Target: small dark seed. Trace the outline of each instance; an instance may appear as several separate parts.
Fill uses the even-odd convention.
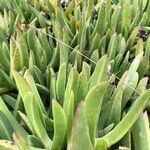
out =
[[[98,13],[95,8],[93,11],[93,20],[97,20],[98,18]]]
[[[148,37],[148,32],[141,28],[140,27],[137,37],[143,39],[143,41],[147,41],[146,40]]]
[[[68,3],[66,1],[62,1],[64,2],[61,2],[61,6],[64,10],[68,7]]]
[[[132,104],[131,100],[129,100],[125,106],[127,108],[129,108]]]
[[[52,19],[51,18],[48,13],[44,12],[40,13],[48,20]]]
[[[52,34],[53,31],[53,27],[50,27],[49,30]]]

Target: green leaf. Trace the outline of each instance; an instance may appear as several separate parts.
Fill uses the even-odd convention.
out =
[[[83,70],[79,75],[79,81],[77,95],[77,101],[76,99],[77,105],[80,101],[84,100],[88,92],[88,72],[87,74],[86,70]]]
[[[93,67],[92,70],[94,68],[99,59],[99,50],[97,48],[96,51],[95,49],[91,55],[91,60],[93,61],[92,65]]]
[[[0,87],[7,87],[11,90],[13,87],[14,89],[14,83],[8,75],[0,68]]]
[[[38,138],[33,135],[29,135],[28,138],[28,142],[30,146],[37,147],[40,149],[40,148],[44,148],[43,144],[42,143],[39,138]]]
[[[38,68],[39,66],[40,68],[40,61],[41,49],[41,45],[39,40],[36,35],[36,29],[32,28],[27,32],[27,43],[30,50],[33,51],[34,59],[35,57],[35,62]]]
[[[41,27],[45,27],[46,25],[50,25],[50,22],[44,17],[42,15],[38,10],[30,5],[29,6],[28,5],[29,9],[31,12],[32,13],[36,16],[39,22]]]
[[[125,0],[127,1],[124,1],[123,5],[122,8],[123,6],[122,13],[122,19],[121,17],[122,21],[122,25],[121,30],[123,32],[125,32],[126,28],[128,30],[130,26],[131,20],[131,6],[130,8],[131,3],[130,0]]]
[[[142,150],[146,149],[144,150],[148,149],[146,150],[150,149],[150,145],[149,140],[150,142],[149,127],[148,116],[146,112],[145,113],[141,113],[139,117],[134,124],[131,130],[133,136],[134,146],[136,150],[139,150],[144,149]]]
[[[148,23],[149,18],[148,20],[149,17],[148,12],[143,12],[143,15],[139,23],[140,27],[141,25],[142,27],[147,25]]]
[[[41,29],[43,30],[39,30],[38,35],[39,33],[39,39],[41,43],[43,50],[46,54],[46,58],[48,64],[49,63],[52,56],[53,51],[52,46],[46,34],[44,34],[49,32],[45,30],[47,29]]]
[[[46,2],[49,12],[55,14],[55,8],[51,2],[49,1],[51,0],[47,0],[47,4]]]
[[[50,94],[50,92],[48,88],[42,85],[38,84],[36,84],[36,87],[40,95],[41,94],[45,96],[49,96]]]
[[[131,143],[132,145],[131,138],[131,132],[130,129],[120,141],[119,144],[128,149],[131,149],[132,147]]]
[[[94,5],[94,0],[88,0],[87,3],[87,15],[86,13],[87,20],[92,14],[92,13]]]
[[[85,71],[87,75],[87,79],[88,81],[90,77],[91,67],[90,65],[83,61],[82,70],[83,71]]]
[[[98,137],[102,137],[103,136],[112,130],[114,126],[114,124],[111,124],[109,125],[103,129],[101,130],[99,130],[97,131]]]
[[[42,85],[44,85],[45,84],[44,77],[43,73],[41,71],[37,66],[33,65],[31,66],[30,67],[30,71],[36,83],[38,83]]]
[[[59,46],[60,56],[60,64],[63,64],[65,61],[67,64],[68,60],[68,57],[70,52],[70,48],[68,47],[69,43],[69,36],[68,32],[65,28],[61,28],[60,35],[61,37],[62,35],[62,39],[61,40],[60,38],[61,42],[59,42]]]
[[[130,75],[128,71],[128,77],[127,77],[125,86],[124,91],[122,97],[122,108],[124,108],[131,95],[134,93],[138,82],[139,76],[137,72],[134,72],[131,74]]]
[[[22,69],[23,65],[22,58],[21,59],[21,54],[18,48],[17,49],[14,42],[11,38],[10,40],[10,55],[11,53],[10,58],[10,65],[11,71],[16,70],[16,71],[20,71]]]
[[[114,11],[111,17],[111,27],[113,31],[116,31],[116,28],[118,24],[120,14],[121,10],[119,6],[117,6]],[[108,11],[108,10],[107,9],[107,11]],[[107,12],[106,13],[107,15]]]
[[[127,74],[128,76],[127,72],[125,72],[119,82],[116,89],[115,90],[112,95],[108,103],[106,103],[106,105],[104,107],[102,112],[101,113],[99,120],[99,129],[103,129],[107,122],[108,122],[108,118],[105,116],[110,116],[111,112],[111,111],[113,107],[114,102],[117,95],[117,93],[122,93],[124,90],[125,86],[125,82],[127,78]]]
[[[82,30],[81,28],[81,32],[79,32],[79,36],[78,39],[80,41],[78,41],[80,44],[80,48],[79,52],[81,50],[82,53],[86,47],[87,43],[87,29],[85,25]]]
[[[45,127],[51,137],[51,134],[53,134],[54,128],[54,121],[48,117],[44,115]]]
[[[18,132],[26,141],[28,138],[27,139],[28,135],[28,134],[24,129],[16,120],[6,106],[1,97],[0,98],[0,110],[5,114],[3,115],[7,116],[8,120],[9,120],[11,125],[16,132]]]
[[[50,67],[50,97],[51,101],[52,99],[56,99],[56,75],[52,67]]]
[[[126,42],[124,37],[120,40],[122,41],[117,44],[119,44],[118,48],[119,54],[120,52],[123,56],[125,54],[126,48]]]
[[[65,11],[65,14],[68,18],[73,11],[74,11],[75,7],[75,2],[76,1],[72,0],[69,2],[69,4]]]
[[[72,90],[74,94],[74,108],[76,108],[77,104],[77,100],[76,102],[77,98],[77,94],[78,88],[77,89],[79,80],[78,77],[79,79],[78,74],[78,72],[73,68],[72,68],[69,74],[68,80],[67,84],[64,98],[63,106],[64,110],[67,106],[68,105],[67,102],[70,97],[69,97]]]
[[[138,68],[143,57],[143,50],[141,53],[136,56],[131,65],[128,72],[129,72],[129,75],[137,71]]]
[[[122,58],[123,60],[123,55],[119,53],[115,58],[114,62],[115,62],[113,69],[113,72],[117,72],[115,73],[119,72],[118,69],[121,64]]]
[[[130,34],[137,25],[139,20],[140,12],[137,12],[130,26],[129,32]],[[132,14],[133,14],[133,13],[132,12]]]
[[[3,100],[14,109],[15,107],[16,101],[17,100],[12,97],[6,94],[3,94],[2,97]]]
[[[110,82],[103,82],[101,83],[96,86],[95,86],[90,90],[85,98],[84,104],[85,106],[85,112],[86,116],[89,129],[89,132],[92,144],[93,144],[93,146],[95,145],[95,141],[96,131],[98,121],[100,112],[101,112],[101,108],[104,96],[109,83]]]
[[[42,111],[43,112],[46,114],[47,114],[45,110],[44,106],[37,90],[34,80],[29,71],[28,69],[25,74],[25,75],[24,79],[18,72],[14,71],[13,73],[18,89],[21,96],[23,100],[23,102],[26,94],[26,93],[31,92],[33,92],[35,97],[36,97],[37,103],[39,107]]]
[[[142,78],[139,82],[137,87],[136,90],[141,93],[142,92],[146,90],[147,88],[148,81],[148,77],[143,77],[145,78]],[[134,93],[137,94],[139,93]]]
[[[13,127],[12,126],[10,122],[3,112],[0,110],[0,138],[3,139],[12,140]]]
[[[19,149],[20,150],[24,150],[29,149],[27,143],[26,142],[18,133],[14,132],[13,135],[13,136],[15,143]]]
[[[123,61],[122,60],[122,64],[120,66],[120,71],[119,71],[121,75],[125,70],[126,70],[129,63],[128,61],[130,56],[130,52],[128,51]]]
[[[28,57],[28,49],[26,40],[24,36],[23,37],[24,33],[22,34],[17,28],[17,37],[16,44],[16,48],[18,48],[22,62],[22,65],[28,67],[29,58]]]
[[[147,103],[150,98],[150,90],[145,91],[147,92],[143,92],[135,102],[132,107],[129,111],[116,127],[111,131],[107,134],[101,138],[98,138],[97,141],[96,149],[97,149],[101,148],[99,147],[104,140],[107,144],[107,147],[109,147],[114,144],[122,138],[127,132],[135,122],[136,120],[139,116],[141,112],[145,107]]]
[[[67,65],[68,64],[64,63],[62,64],[61,64],[58,72],[56,84],[56,90],[57,98],[61,105],[62,104],[63,104],[65,90],[66,84],[66,76],[67,70],[66,72],[67,66]]]
[[[100,34],[98,33],[97,32],[91,41],[90,44],[90,50],[89,50],[91,54],[95,49],[97,49],[99,46],[99,42],[101,39],[100,38]]]
[[[116,54],[117,48],[117,35],[118,34],[114,33],[111,38],[108,46],[108,52],[109,58],[110,60],[114,59]]]
[[[47,0],[50,1],[50,2],[54,8],[55,9],[56,9],[58,4],[58,0]]]
[[[132,32],[127,41],[127,50],[131,50],[132,47],[134,43],[138,33],[139,29],[139,27],[136,27]]]
[[[63,145],[65,138],[67,126],[67,123],[65,114],[62,108],[57,101],[53,100],[52,105],[53,114],[54,122],[54,135],[51,148],[53,150],[61,150],[63,147]]]
[[[48,64],[54,68],[58,68],[59,66],[59,50],[57,46],[55,49],[54,47],[54,50],[50,63]]]
[[[73,120],[74,114],[74,94],[72,90],[67,100],[67,103],[66,107],[63,108],[66,116],[67,124],[67,142],[69,143],[70,142],[71,130]]]
[[[58,27],[65,27],[68,32],[69,35],[72,39],[74,36],[74,35],[71,29],[70,24],[70,23],[66,17],[64,12],[62,11],[64,10],[58,9],[57,10],[57,16],[56,23],[60,24],[59,25]],[[57,27],[56,30],[58,30],[57,33],[59,31]]]
[[[116,95],[114,99],[113,105],[111,109],[111,113],[109,119],[110,117],[110,122],[108,123],[111,123],[109,124],[114,123],[115,126],[118,124],[121,118],[121,111],[122,107],[121,109],[122,99],[122,91],[119,91]]]
[[[70,146],[69,144],[69,149],[78,150],[82,150],[84,149],[89,150],[93,150],[92,144],[90,140],[89,131],[87,122],[86,117],[84,110],[84,103],[82,102],[80,102],[77,108],[73,122],[72,128],[71,139]]]
[[[39,108],[37,104],[37,102],[35,97],[32,92],[28,92],[25,94],[24,101],[25,110],[26,112],[32,127],[32,130],[33,134],[37,136],[42,142],[45,147],[46,148],[50,148],[52,142],[50,138],[48,136],[45,129],[41,119],[42,113]],[[38,121],[38,125],[37,123]]]
[[[1,53],[0,58],[0,65],[5,72],[8,73],[9,73],[10,69],[10,65],[9,54],[9,50],[7,45],[5,44],[7,43],[3,43],[3,45],[0,44],[0,55]]]
[[[106,32],[105,31],[107,24],[105,20],[105,14],[106,16],[105,11],[105,4],[104,6],[102,2],[101,1],[98,15],[98,19],[93,32],[92,33],[91,37],[93,38],[93,37],[97,32],[100,33],[101,36],[104,36],[102,35]]]
[[[139,66],[138,71],[140,78],[141,78],[146,74],[148,73],[148,69],[150,66],[150,62],[149,64],[150,60],[150,38],[148,38],[146,48],[145,53],[143,57]]]
[[[18,114],[21,119],[23,122],[27,127],[30,131],[32,131],[32,127],[30,122],[28,118],[25,114],[20,111],[18,111]]]
[[[97,62],[96,67],[90,79],[90,82],[89,89],[91,89],[96,85],[102,82],[102,81],[106,81],[107,77],[108,62],[108,58],[106,54],[105,56],[101,57],[99,61]]]

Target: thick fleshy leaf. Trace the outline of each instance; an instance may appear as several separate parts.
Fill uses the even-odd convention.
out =
[[[88,72],[87,74],[86,70],[83,70],[79,75],[79,82],[77,94],[77,101],[76,99],[77,105],[80,101],[84,100],[86,95],[87,95],[88,91],[88,78],[87,80],[88,76]]]
[[[18,114],[21,119],[30,131],[32,131],[32,127],[28,117],[23,113],[20,111],[18,111]]]
[[[40,61],[41,47],[39,40],[36,35],[36,30],[34,29],[31,30],[30,29],[28,33],[27,31],[27,40],[28,46],[31,51],[33,51],[34,56],[35,58],[35,62],[38,68],[39,66],[40,68]]]
[[[90,135],[91,141],[94,147],[95,142],[96,130],[99,117],[100,111],[101,113],[101,108],[103,100],[107,87],[109,84],[109,82],[103,82],[101,83],[96,86],[95,86],[90,90],[85,98],[84,104],[85,106],[85,112],[86,116],[89,129],[89,133]]]
[[[94,29],[92,33],[91,37],[95,37],[94,36],[97,32],[100,33],[101,37],[104,33],[106,28],[107,23],[106,25],[107,22],[105,20],[105,14],[106,16],[105,11],[105,4],[104,6],[102,2],[101,1],[98,15],[98,19]]]
[[[15,86],[13,80],[11,80],[11,79],[0,67],[0,88],[2,88],[6,87],[10,89],[11,91]]]
[[[42,85],[46,84],[45,83],[44,80],[44,76],[40,69],[36,66],[35,65],[31,65],[33,66],[30,66],[30,71],[36,83],[38,83]]]
[[[67,138],[68,144],[70,142],[71,130],[73,121],[74,113],[74,95],[72,90],[69,97],[67,104],[68,103],[67,107],[65,109],[64,107],[65,116],[66,114],[67,124]]]
[[[32,131],[34,135],[35,135],[41,140],[43,144],[46,148],[50,148],[52,140],[51,142],[51,140],[48,136],[45,129],[41,119],[42,117],[42,113],[39,108],[37,104],[37,102],[35,97],[32,92],[27,92],[25,95],[24,99],[24,103],[26,114],[27,112],[27,117],[28,117],[32,127]],[[37,123],[38,121],[38,125]]]
[[[142,59],[143,55],[143,51],[141,52],[136,56],[131,65],[128,72],[129,72],[129,75],[137,71],[138,68]]]
[[[132,47],[134,43],[138,33],[139,29],[139,27],[136,27],[132,32],[127,41],[127,48],[129,51]]]
[[[28,134],[24,129],[16,120],[8,109],[5,104],[1,98],[0,96],[0,109],[5,115],[6,117],[7,115],[8,120],[9,120],[11,125],[15,131],[19,133],[25,140],[27,140]]]
[[[54,124],[54,135],[51,147],[52,150],[61,150],[63,147],[64,142],[67,128],[67,123],[65,114],[62,108],[57,101],[53,100],[52,105],[53,112]]]
[[[56,90],[57,98],[61,105],[62,104],[63,104],[65,90],[66,82],[66,77],[67,69],[66,71],[67,67],[67,65],[68,64],[64,63],[62,64],[61,64],[58,72],[56,84]]]
[[[3,112],[0,110],[0,138],[3,139],[12,140],[12,134],[14,129],[13,128],[10,122]]]
[[[7,45],[5,44],[7,43],[2,43],[4,44],[0,45],[0,55],[1,53],[0,58],[0,65],[5,72],[8,73],[9,73],[10,69],[10,67],[9,62],[10,64],[9,55],[9,50]]]
[[[10,65],[11,71],[15,70],[16,71],[20,71],[22,69],[23,65],[22,58],[21,59],[21,54],[18,48],[16,48],[15,43],[11,38],[10,43],[10,54],[11,52],[10,59]]]
[[[121,111],[122,97],[122,91],[119,91],[116,95],[114,99],[113,105],[111,109],[111,113],[109,119],[110,117],[110,123],[114,123],[114,125],[117,125],[119,122],[121,118]]]
[[[107,147],[109,147],[121,139],[127,132],[135,122],[136,120],[139,116],[141,112],[146,106],[147,103],[150,98],[150,90],[147,91],[142,93],[139,97],[135,102],[132,107],[129,111],[116,127],[111,131],[103,137],[102,138],[98,138],[97,140],[96,149],[97,150],[101,147],[99,147],[105,140],[105,145],[106,143]]]
[[[16,99],[11,96],[7,95],[8,94],[3,94],[2,97],[3,100],[14,109],[16,104]]]
[[[63,106],[64,109],[66,109],[68,104],[67,103],[67,102],[70,97],[69,98],[71,91],[73,91],[74,95],[74,108],[76,108],[77,104],[76,100],[77,98],[77,90],[79,79],[78,80],[79,76],[78,78],[78,72],[73,68],[72,68],[69,74],[68,81],[66,87],[64,99]]]
[[[128,72],[128,76],[126,80],[124,91],[122,97],[122,106],[124,109],[124,107],[128,101],[130,97],[135,91],[138,81],[139,77],[137,72],[132,72],[132,74],[129,74]]]
[[[68,47],[69,43],[69,36],[67,30],[64,28],[60,29],[63,31],[60,32],[60,36],[63,36],[61,37],[62,41],[61,39],[62,42],[59,43],[60,59],[60,64],[63,64],[65,61],[67,64],[68,60],[68,57],[70,52],[70,48]]]
[[[94,71],[90,79],[90,82],[89,89],[91,89],[96,85],[102,82],[102,81],[106,81],[107,79],[107,75],[108,63],[108,59],[106,54],[105,56],[101,57],[99,61],[98,61]]]
[[[117,95],[117,93],[122,93],[124,90],[125,86],[125,82],[128,75],[126,71],[120,80],[117,86],[117,87],[113,93],[109,101],[104,107],[102,112],[101,113],[99,120],[99,125],[98,125],[100,129],[103,129],[104,125],[108,122],[108,118],[105,116],[110,116],[111,112],[112,108],[113,110],[113,105],[116,97]]]
[[[20,94],[24,101],[24,98],[26,94],[27,93],[32,91],[34,94],[36,98],[38,104],[42,111],[46,114],[46,112],[40,97],[38,92],[33,78],[29,72],[28,69],[25,74],[25,80],[18,72],[14,71],[13,73],[18,89]]]
[[[29,62],[28,53],[28,49],[25,37],[24,38],[22,34],[18,29],[17,31],[17,35],[16,46],[19,50],[21,59],[22,61],[22,65],[28,67],[28,60]]]
[[[117,48],[117,35],[118,34],[114,33],[111,38],[108,46],[108,55],[110,60],[114,59],[116,54]]]
[[[28,146],[26,142],[18,133],[14,132],[13,135],[13,136],[15,143],[19,149],[19,150],[23,150],[28,149]]]
[[[146,149],[144,150],[148,149],[146,150],[150,149],[150,142],[149,144],[150,139],[149,128],[148,116],[146,112],[143,114],[142,112],[139,117],[134,124],[131,130],[133,136],[134,146],[136,150],[139,150],[144,149],[142,150]]]
[[[84,103],[82,102],[80,102],[78,106],[76,111],[74,120],[73,121],[71,137],[71,141],[69,147],[69,149],[78,150],[82,150],[84,149],[89,150],[93,150],[92,144],[90,138],[88,126],[85,113],[84,110]]]

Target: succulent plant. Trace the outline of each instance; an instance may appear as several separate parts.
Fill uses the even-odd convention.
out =
[[[71,150],[96,150],[117,149],[150,150],[149,116],[150,102],[149,78],[150,74],[150,39],[149,35],[150,27],[150,5],[149,0],[104,0],[72,0],[68,1],[46,0],[35,1],[13,0],[2,0],[0,3],[0,18],[1,22],[0,27],[0,121],[0,149],[5,150],[28,150],[32,149]]]

